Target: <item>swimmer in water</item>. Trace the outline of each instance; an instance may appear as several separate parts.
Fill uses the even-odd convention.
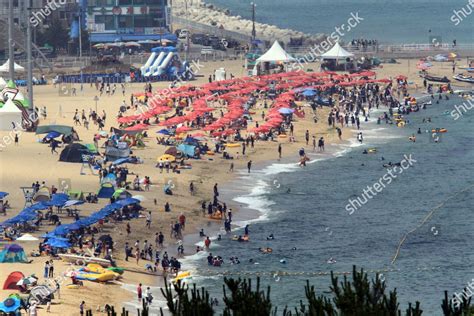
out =
[[[328,259],[327,262],[329,264],[333,264],[337,262],[333,257],[332,257]]]
[[[293,247],[292,250],[297,250],[297,248],[295,247]]]
[[[274,240],[274,236],[275,235],[271,234],[267,237],[267,240]]]
[[[417,133],[420,134],[422,133],[420,128],[419,127]]]
[[[368,154],[368,151],[365,149],[364,148],[363,154]]]
[[[287,191],[286,192],[288,195],[291,191],[291,188],[288,187]]]

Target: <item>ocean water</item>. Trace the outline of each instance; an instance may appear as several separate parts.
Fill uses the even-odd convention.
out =
[[[400,307],[404,311],[410,302],[420,301],[425,315],[441,315],[440,305],[444,296],[444,290],[459,293],[474,276],[472,265],[474,255],[470,250],[473,236],[472,201],[474,197],[474,150],[472,143],[474,110],[464,113],[457,121],[448,113],[465,100],[452,96],[450,101],[443,101],[409,116],[410,124],[403,128],[382,124],[368,123],[363,125],[364,145],[359,145],[352,140],[347,146],[328,148],[325,154],[311,154],[312,161],[304,170],[291,163],[278,163],[262,168],[249,176],[243,173],[238,181],[222,194],[238,203],[243,211],[236,214],[235,223],[241,226],[250,223],[250,243],[238,243],[227,236],[212,245],[212,253],[223,257],[226,263],[220,268],[208,267],[204,253],[185,260],[185,268],[194,270],[193,282],[207,287],[213,297],[222,297],[223,273],[233,273],[235,277],[248,277],[260,272],[263,285],[271,285],[273,303],[281,309],[286,305],[295,307],[304,296],[304,286],[307,279],[316,289],[319,294],[329,291],[330,282],[329,271],[350,272],[353,265],[368,271],[371,278],[375,278],[375,271],[380,271],[389,289],[397,288]],[[375,196],[351,215],[346,208],[349,200],[357,198],[368,185],[372,185],[387,173],[383,162],[400,162],[406,154],[417,160]],[[394,264],[391,263],[401,239],[406,233],[416,228],[434,208],[432,216],[406,239]],[[449,129],[438,143],[433,142],[428,131],[436,127]],[[377,154],[362,155],[363,148],[377,147]],[[423,130],[414,144],[407,138],[419,129]],[[257,219],[250,220],[248,207],[258,211]],[[259,247],[272,247],[273,254],[259,253]],[[231,265],[229,259],[232,255],[239,257],[241,264]],[[423,123],[421,119],[431,117],[432,123]],[[276,271],[287,272],[292,275],[276,275]],[[267,241],[266,236],[274,234],[275,240]],[[329,265],[328,258],[334,258],[337,262]],[[243,234],[243,230],[236,230],[233,234]]]
[[[263,23],[276,25],[282,28],[288,28],[309,33],[324,33],[329,34],[335,31],[335,27],[347,22],[352,13],[359,13],[359,17],[364,19],[360,24],[344,36],[342,40],[349,41],[354,38],[376,39],[382,43],[429,43],[431,35],[441,38],[440,42],[451,43],[454,38],[459,43],[474,43],[474,14],[466,15],[456,26],[452,19],[455,11],[460,11],[464,8],[466,13],[472,12],[467,0],[326,0],[255,0],[256,6],[256,21]],[[206,2],[214,4],[221,8],[229,8],[233,15],[238,15],[251,20],[252,12],[249,0],[207,0]]]

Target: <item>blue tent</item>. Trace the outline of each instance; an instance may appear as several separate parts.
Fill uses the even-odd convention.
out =
[[[181,144],[177,146],[177,149],[182,152],[185,156],[190,157],[195,157],[195,150],[196,146],[184,144]]]
[[[115,191],[115,190],[114,186],[110,183],[103,183],[97,194],[98,198],[111,198],[113,195]]]
[[[48,133],[45,137],[45,138],[52,139],[53,139],[60,136],[61,134],[59,132],[55,131],[52,131]]]
[[[195,138],[189,136],[187,137],[186,138],[183,143],[187,145],[190,145],[194,146],[199,147],[199,141]]]
[[[2,199],[9,195],[9,193],[5,192],[0,192],[0,199]]]
[[[4,248],[0,253],[0,263],[11,263],[22,262],[27,263],[28,261],[27,257],[22,247],[16,244],[8,244],[4,246]]]

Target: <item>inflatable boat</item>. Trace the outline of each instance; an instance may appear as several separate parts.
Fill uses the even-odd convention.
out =
[[[446,76],[442,77],[427,75],[425,75],[424,78],[425,79],[428,81],[438,82],[445,83],[449,83],[450,81]]]

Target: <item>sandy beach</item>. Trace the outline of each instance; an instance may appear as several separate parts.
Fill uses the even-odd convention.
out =
[[[95,311],[97,307],[107,303],[121,309],[123,303],[137,299],[134,294],[122,288],[122,284],[157,286],[162,282],[161,273],[153,274],[145,272],[143,260],[137,265],[133,259],[128,262],[124,261],[124,243],[147,240],[154,242],[155,233],[161,231],[165,236],[165,245],[170,253],[176,253],[176,240],[170,238],[170,224],[175,222],[182,212],[187,218],[185,234],[196,233],[211,220],[200,215],[201,202],[211,200],[214,183],[223,185],[233,180],[236,174],[229,172],[230,163],[217,157],[205,156],[200,160],[191,160],[192,168],[179,174],[167,173],[160,174],[155,160],[164,153],[167,147],[157,144],[156,138],[159,125],[149,129],[144,149],[134,149],[134,154],[144,160],[143,164],[128,164],[129,171],[134,175],[149,176],[152,184],[150,190],[137,193],[147,198],[141,205],[152,212],[152,222],[150,230],[145,225],[145,218],[130,220],[131,234],[127,237],[125,230],[126,223],[114,224],[106,223],[101,233],[112,235],[115,243],[114,257],[117,261],[118,266],[126,269],[122,279],[108,284],[86,282],[84,287],[77,289],[67,289],[63,285],[51,308],[51,315],[79,315],[79,303],[84,300],[88,309]],[[20,187],[26,187],[37,181],[45,181],[47,186],[60,186],[63,180],[70,182],[71,189],[86,192],[96,192],[99,188],[99,178],[93,174],[80,175],[80,164],[58,162],[58,154],[52,154],[48,146],[39,142],[41,135],[23,132],[19,136],[19,146],[4,143],[0,152],[0,191],[9,192],[8,200],[11,206],[3,220],[13,216],[23,209],[25,201]],[[47,120],[41,120],[40,125],[54,124],[73,125],[74,110],[95,108],[94,97],[99,94],[95,87],[85,84],[82,92],[76,84],[77,96],[63,96],[57,86],[49,85],[34,87],[35,105],[39,108],[47,107]],[[295,142],[291,143],[286,139],[280,140],[285,158],[298,162],[298,149],[303,147],[308,151],[312,150],[311,142],[307,147],[304,138],[306,130],[318,138],[323,136],[328,144],[340,143],[355,136],[350,128],[343,128],[342,140],[338,139],[336,130],[328,126],[326,118],[331,109],[325,108],[317,112],[318,123],[314,122],[311,108],[305,108],[305,119],[297,118],[295,122]],[[234,157],[235,170],[245,169],[248,161],[252,160],[255,164],[276,161],[278,142],[257,141],[254,148],[249,148],[243,157],[239,148],[233,148],[230,152]],[[416,68],[417,59],[399,60],[399,64],[387,64],[375,69],[378,78],[392,79],[399,75],[407,75],[411,93],[423,93],[423,84]],[[126,84],[126,92],[124,97],[118,85],[116,95],[100,97],[97,103],[98,113],[107,112],[107,118],[104,130],[108,131],[112,127],[117,127],[116,115],[123,101],[129,102],[131,93],[144,91],[144,83]],[[241,60],[220,62],[205,62],[196,81],[189,83],[197,86],[204,84],[215,69],[222,67],[237,77],[244,76]],[[1,282],[13,271],[21,271],[26,275],[34,273],[43,281],[43,267],[46,257],[38,257],[29,264],[2,264],[0,271]],[[82,126],[75,126],[82,143],[92,143],[98,127],[91,123],[88,131]],[[452,77],[452,63],[435,63],[430,74]],[[86,216],[106,205],[109,200],[99,200],[99,204],[86,204],[79,206],[81,216]],[[65,262],[55,260],[55,273],[58,277],[69,267]],[[38,248],[38,242],[21,242],[27,254]],[[171,181],[174,185],[173,196],[164,195],[163,186]],[[53,226],[43,225],[34,235],[38,237],[44,233],[53,230]],[[169,87],[169,82],[152,83],[153,91]],[[259,104],[253,117],[259,122],[263,108]],[[188,188],[191,181],[195,184],[196,194],[191,196]],[[307,64],[307,69],[319,70],[319,63]],[[61,220],[63,224],[72,222],[73,218],[62,215]],[[164,204],[170,202],[172,212],[164,213]],[[0,132],[0,139],[10,138],[10,132]],[[196,249],[186,248],[185,255],[193,254]],[[3,299],[11,292],[1,290]],[[464,66],[465,60],[458,60],[458,66]],[[67,277],[61,285],[69,284]]]

